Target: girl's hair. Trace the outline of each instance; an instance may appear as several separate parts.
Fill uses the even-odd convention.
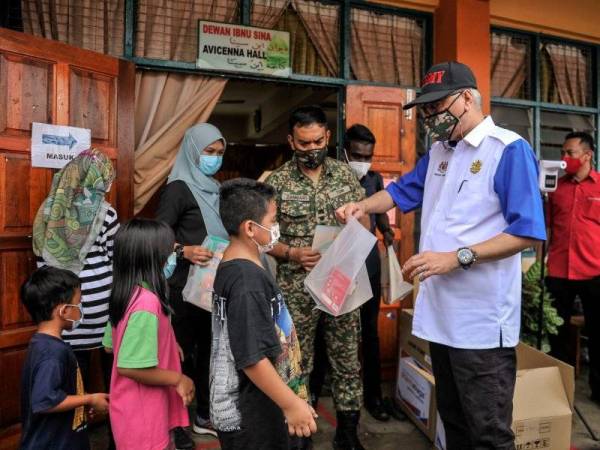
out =
[[[173,230],[164,222],[148,219],[136,218],[131,220],[120,228],[115,237],[113,263],[113,284],[109,306],[109,317],[112,325],[116,326],[124,316],[129,304],[141,283],[145,282],[148,286],[159,298],[163,311],[168,315],[171,311],[168,299],[168,286],[163,270],[165,264],[169,256],[173,251],[175,240]]]

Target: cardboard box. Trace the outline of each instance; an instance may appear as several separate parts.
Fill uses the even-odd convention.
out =
[[[517,347],[517,373],[513,403],[513,427],[516,450],[542,449],[557,450],[570,450],[572,415],[575,385],[573,367],[547,355],[521,342]],[[431,361],[427,342],[413,336],[410,331],[412,327],[412,310],[402,310],[400,318],[400,357],[395,400],[408,416],[416,425],[435,445],[440,450],[445,450],[445,433],[435,405],[435,380],[431,372]],[[424,386],[429,386],[429,401],[427,410],[415,408],[414,400],[408,393],[412,389],[417,392],[425,391]],[[427,396],[422,395],[422,403],[426,403]],[[427,420],[423,419],[426,410]]]
[[[395,398],[396,402],[421,431],[428,436],[429,440],[433,440],[435,435],[435,423],[437,411],[435,397],[435,384],[434,377],[424,368],[419,366],[418,362],[411,356],[406,356],[399,359],[397,380],[395,394]]]
[[[399,335],[399,339],[400,357],[405,356],[412,356],[420,365],[425,367],[428,372],[432,373],[431,364],[431,359],[429,349],[429,342],[412,335],[412,329],[413,309],[402,309],[400,314]]]

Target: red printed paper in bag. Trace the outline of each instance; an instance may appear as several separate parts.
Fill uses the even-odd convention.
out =
[[[349,290],[352,280],[337,268],[332,270],[325,284],[323,296],[323,301],[326,307],[330,309],[333,313],[337,314],[343,305]]]

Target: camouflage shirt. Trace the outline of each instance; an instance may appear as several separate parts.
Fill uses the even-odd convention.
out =
[[[277,193],[278,220],[280,227],[281,235],[280,242],[295,247],[311,247],[316,225],[338,225],[334,211],[345,203],[358,201],[364,198],[364,190],[348,165],[332,158],[326,158],[318,183],[314,184],[311,179],[304,175],[298,167],[294,158],[284,164],[270,175],[265,181],[276,189]],[[299,264],[290,262],[281,262],[280,270],[296,272],[303,270]]]

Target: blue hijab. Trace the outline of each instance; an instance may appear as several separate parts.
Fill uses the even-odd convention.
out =
[[[221,140],[226,147],[226,141],[219,129],[209,123],[201,123],[191,127],[186,131],[173,168],[167,180],[167,184],[177,180],[184,181],[192,193],[200,209],[208,234],[228,239],[228,235],[222,223],[219,213],[219,182],[213,178],[202,173],[199,168],[200,156],[205,148],[215,141]]]

